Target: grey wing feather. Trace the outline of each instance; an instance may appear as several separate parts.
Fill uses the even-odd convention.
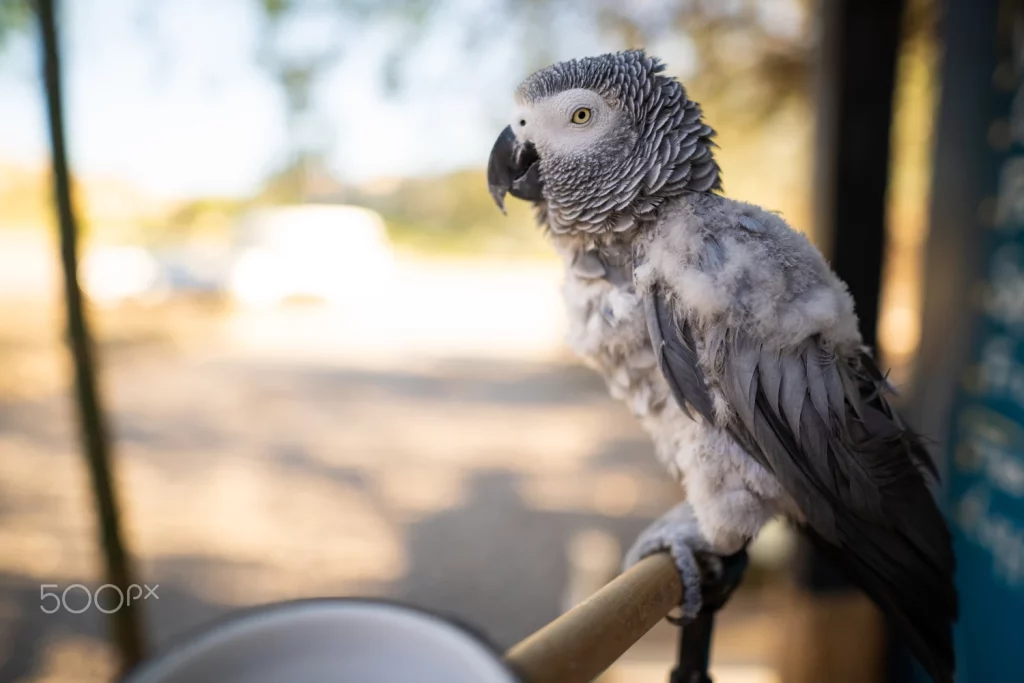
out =
[[[669,307],[669,303],[656,288],[644,300],[649,334],[662,371],[679,406],[691,418],[690,405],[705,419],[713,423],[713,406],[698,359],[694,342],[687,326],[678,327]]]
[[[807,389],[807,382],[804,364],[798,355],[790,353],[781,354],[782,376],[780,405],[782,416],[784,416],[796,440],[799,441],[800,435],[801,417],[803,409],[804,399]]]
[[[752,391],[756,387],[754,380],[760,354],[759,349],[752,344],[747,344],[742,348],[738,348],[732,358],[733,364],[726,376],[730,381],[730,387],[732,394],[736,399],[732,407],[744,422],[751,423],[753,420],[755,395]]]
[[[842,379],[841,378],[841,370],[833,363],[831,363],[824,368],[823,373],[828,406],[830,413],[838,417],[841,428],[846,428],[847,411],[845,405],[845,397]]]
[[[921,471],[931,462],[918,437],[905,428],[885,398],[884,378],[864,352],[850,363],[824,350],[820,340],[812,337],[799,347],[782,353],[781,410],[773,409],[763,386],[757,387],[753,420],[744,420],[747,410],[737,410],[733,430],[750,432],[785,489],[791,493],[806,518],[812,538],[818,538],[891,617],[917,655],[938,681],[950,681],[953,664],[951,625],[959,609],[952,579],[954,563],[948,529],[928,490]],[[745,333],[734,330],[725,358],[725,373],[746,377],[751,342]],[[749,393],[734,393],[734,383],[724,382],[721,388],[731,406],[747,405]],[[845,388],[841,401],[835,386]]]
[[[726,331],[720,378],[716,385],[735,415],[722,425],[751,456],[772,472],[802,511],[809,536],[840,563],[888,615],[937,682],[949,683],[954,665],[951,624],[957,616],[957,596],[952,580],[954,562],[948,528],[926,485],[922,471],[932,466],[918,436],[904,426],[886,400],[888,385],[870,357],[863,352],[851,358],[840,357],[814,336],[792,349],[766,348],[759,340],[739,329]],[[706,419],[714,424],[710,391],[696,348],[692,325],[674,313],[664,293],[655,287],[647,294],[648,322],[664,374],[680,406],[692,405]]]
[[[767,400],[773,411],[779,413],[780,390],[782,378],[781,355],[762,346],[760,359],[758,363],[759,378]]]
[[[805,357],[806,375],[811,402],[821,421],[827,425],[830,419],[830,412],[828,398],[828,392],[825,377],[825,366],[830,363],[818,346],[808,347]]]

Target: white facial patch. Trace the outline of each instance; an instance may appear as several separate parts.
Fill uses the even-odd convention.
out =
[[[546,152],[558,154],[578,152],[600,141],[617,120],[620,113],[608,105],[600,95],[588,89],[571,89],[531,103],[520,103],[515,110],[511,126],[518,140],[533,142],[542,155]],[[574,123],[573,114],[583,108],[589,110],[589,119],[584,123]]]

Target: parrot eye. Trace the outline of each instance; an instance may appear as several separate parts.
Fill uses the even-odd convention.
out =
[[[592,113],[590,109],[585,107],[579,107],[573,113],[571,119],[572,123],[580,125],[587,123],[591,118]]]

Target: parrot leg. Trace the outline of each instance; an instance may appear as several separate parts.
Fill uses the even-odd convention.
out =
[[[714,553],[700,531],[698,522],[690,505],[684,502],[673,508],[642,532],[624,558],[624,567],[628,568],[650,555],[660,552],[669,552],[679,573],[683,588],[680,624],[694,620],[703,611],[714,611],[721,607],[739,584],[747,563],[747,557],[745,549],[728,556],[722,556]]]

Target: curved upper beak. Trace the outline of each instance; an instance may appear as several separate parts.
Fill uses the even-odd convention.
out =
[[[511,127],[507,126],[498,137],[492,149],[489,159],[487,173],[488,189],[498,207],[504,213],[504,197],[509,193],[518,198],[530,201],[539,201],[543,199],[539,165],[539,157],[532,142],[519,143]]]

